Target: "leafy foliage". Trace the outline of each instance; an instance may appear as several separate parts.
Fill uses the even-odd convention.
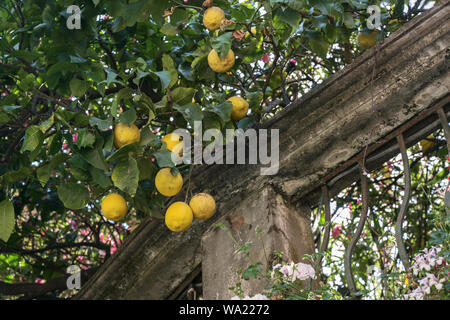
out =
[[[154,176],[158,167],[172,166],[160,138],[176,128],[190,128],[193,120],[201,120],[204,128],[242,128],[271,117],[282,108],[352,61],[361,51],[356,45],[356,34],[364,31],[369,1],[273,0],[259,1],[215,0],[213,4],[223,9],[230,23],[221,30],[209,32],[202,25],[203,1],[125,0],[13,0],[0,3],[0,198],[1,208],[0,273],[4,281],[48,281],[63,274],[68,265],[76,263],[87,269],[102,263],[118,246],[126,233],[136,225],[140,219],[149,215],[160,218],[164,200],[154,189]],[[381,1],[383,32],[385,36],[422,11],[427,1],[418,1],[403,11],[404,1]],[[122,194],[133,208],[123,224],[113,224],[102,217],[98,204],[103,196],[112,191]],[[227,74],[216,74],[209,68],[206,57],[213,47],[221,54],[231,47],[238,58],[234,68]],[[141,142],[115,149],[112,128],[118,122],[137,125],[141,131]],[[232,95],[241,95],[249,101],[251,110],[248,116],[237,123],[230,119],[231,105],[225,101]],[[66,10],[72,4],[81,8],[81,29],[69,29],[66,22],[72,15]],[[12,204],[14,208],[14,228],[10,228]],[[187,168],[179,167],[184,174]]]

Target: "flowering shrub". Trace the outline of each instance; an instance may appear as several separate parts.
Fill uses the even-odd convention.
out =
[[[313,296],[311,291],[306,289],[305,286],[304,281],[310,279],[315,279],[316,277],[314,268],[309,264],[302,263],[300,262],[295,264],[294,262],[288,263],[283,262],[273,266],[270,272],[257,274],[255,278],[264,279],[269,283],[265,288],[267,291],[262,294],[257,294],[251,297],[247,295],[243,298],[243,293],[239,285],[233,288],[238,295],[234,296],[231,300],[258,300],[281,299],[307,299]]]
[[[415,261],[411,268],[412,272],[414,276],[421,279],[417,281],[416,288],[404,296],[404,299],[409,300],[421,300],[425,299],[436,298],[449,291],[444,286],[447,282],[449,273],[446,261],[443,256],[444,251],[439,247],[434,246],[429,249],[424,248],[423,253],[416,254]]]
[[[297,280],[306,280],[310,278],[314,279],[316,278],[314,268],[308,264],[300,263],[294,264],[292,261],[291,264],[287,264],[283,265],[279,264],[273,266],[273,270],[271,274],[271,278],[274,279],[276,276],[276,271],[282,274],[285,280],[293,282]]]

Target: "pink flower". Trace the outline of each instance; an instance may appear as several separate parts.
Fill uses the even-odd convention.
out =
[[[291,59],[290,62],[291,64],[296,65],[297,65],[297,63],[295,59]]]
[[[72,139],[74,143],[76,143],[78,139],[78,134],[76,133],[74,134],[72,134]]]
[[[29,123],[25,123],[24,126],[25,128],[29,126]]]
[[[268,63],[270,58],[268,54],[265,54],[262,59],[262,60],[264,63]]]
[[[337,239],[342,232],[342,225],[339,225],[335,226],[332,230],[332,237],[335,239]]]
[[[68,145],[69,144],[64,143],[62,147],[64,148],[62,149],[67,149]]]

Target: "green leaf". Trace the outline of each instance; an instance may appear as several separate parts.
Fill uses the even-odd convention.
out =
[[[203,118],[203,113],[199,104],[195,103],[189,103],[189,104],[181,106],[177,105],[174,105],[174,109],[175,109],[181,113],[186,120],[187,121],[193,126],[194,125],[194,121],[201,121]]]
[[[341,4],[334,1],[324,0],[310,0],[309,3],[314,7],[321,11],[322,14],[331,16],[332,15],[339,15],[339,14],[344,12],[344,10]]]
[[[162,85],[163,90],[167,89],[169,86],[172,80],[171,79],[171,73],[167,71],[162,71],[158,72],[152,72],[155,74],[159,77]]]
[[[146,146],[157,138],[156,136],[148,126],[143,128],[142,128],[140,132],[141,135],[139,145],[140,147]]]
[[[120,114],[119,118],[119,122],[121,123],[128,124],[128,125],[132,124],[136,121],[137,117],[136,112],[134,108],[130,108],[130,109]]]
[[[171,97],[173,102],[179,105],[184,105],[192,102],[194,96],[196,92],[196,89],[192,88],[190,88],[178,87],[171,92]]]
[[[48,181],[50,177],[51,168],[48,164],[37,169],[36,172],[37,177],[42,187],[44,187]]]
[[[3,125],[9,122],[10,121],[10,117],[4,112],[0,112],[0,125]]]
[[[309,40],[309,44],[313,52],[315,53],[322,58],[326,58],[329,48],[329,44],[327,41],[323,40],[322,35],[317,31],[309,31],[308,30],[307,35],[310,39]]]
[[[154,155],[159,167],[161,168],[168,167],[174,167],[174,163],[172,161],[172,153],[170,150],[164,149],[166,150],[161,150],[155,153]]]
[[[37,126],[33,125],[33,126],[28,127],[25,134],[25,139],[24,141],[20,152],[22,153],[26,151],[34,151],[36,148],[42,144],[44,137],[44,135],[41,130],[39,126]]]
[[[141,158],[136,162],[138,163],[139,173],[139,181],[146,180],[152,180],[157,171],[157,169],[153,164],[150,159],[146,158]]]
[[[344,12],[343,17],[343,21],[345,26],[349,29],[353,29],[355,27],[355,23],[353,18],[353,14],[350,12]]]
[[[27,167],[23,167],[19,169],[14,171],[10,171],[4,174],[0,177],[0,181],[3,183],[13,183],[21,180],[25,180],[30,177],[31,173],[31,169]]]
[[[93,118],[90,118],[89,123],[92,126],[97,126],[99,130],[108,130],[112,125],[112,118],[108,118],[104,120],[95,117],[91,117]]]
[[[127,160],[129,161],[120,162],[114,169],[112,175],[112,180],[115,186],[121,190],[133,196],[136,192],[138,186],[139,176],[139,171],[137,163],[133,157]]]
[[[163,17],[164,11],[169,5],[167,0],[153,0],[149,2],[150,4],[149,10],[153,20],[159,25],[163,23],[164,19]]]
[[[168,36],[174,36],[178,34],[178,28],[169,23],[166,23],[160,30],[160,32]]]
[[[63,203],[65,207],[74,210],[81,209],[85,208],[89,201],[89,191],[83,186],[79,184],[73,183],[68,183],[57,186],[57,193],[59,198]]]
[[[395,6],[394,11],[392,17],[392,19],[399,18],[404,14],[405,2],[404,0],[397,0]]]
[[[232,32],[227,32],[221,36],[212,39],[212,46],[217,52],[220,58],[222,59],[226,57],[228,53],[231,48],[232,40],[231,35],[232,37]]]
[[[22,108],[22,106],[16,105],[11,105],[9,106],[1,106],[0,109],[1,109],[6,112],[9,113],[11,113],[16,110]]]
[[[60,130],[59,130],[52,136],[51,136],[48,143],[49,143],[49,155],[53,155],[57,153],[61,150],[62,146],[62,135]]]
[[[77,139],[76,145],[81,148],[88,147],[92,147],[95,142],[95,138],[94,134],[90,133],[88,129],[84,128],[78,131],[78,141]]]
[[[106,159],[108,162],[117,161],[122,161],[128,159],[130,153],[137,153],[139,144],[138,142],[136,142],[129,144],[125,145],[120,148]]]
[[[293,31],[294,31],[298,28],[300,24],[301,16],[299,12],[288,7],[289,8],[287,8],[283,10],[280,8],[279,9],[275,11],[275,15],[277,16],[278,20],[288,24],[291,26]]]
[[[36,171],[36,175],[42,187],[44,187],[48,181],[50,177],[51,171],[57,167],[60,164],[66,160],[67,156],[66,154],[60,153],[52,158],[49,162],[49,163],[43,166],[39,167]],[[74,157],[69,160],[74,160],[79,155],[75,155]]]
[[[99,148],[92,148],[94,149],[89,149],[80,153],[81,155],[87,162],[95,167],[104,171],[107,171],[108,169],[105,159],[103,155],[103,154]]]
[[[69,84],[71,92],[73,96],[80,97],[84,95],[89,87],[89,85],[86,81],[80,80],[76,78],[73,78],[70,82]]]
[[[225,122],[227,122],[231,120],[231,114],[233,106],[231,102],[230,101],[226,101],[222,103],[217,105],[213,105],[210,110],[215,113]]]
[[[170,73],[170,78],[171,80],[169,86],[170,88],[177,83],[178,79],[178,73],[174,62],[170,55],[166,54],[164,54],[162,58],[163,66],[164,71],[166,71]]]
[[[105,188],[111,187],[112,185],[111,179],[101,170],[92,166],[89,166],[89,172],[93,179],[95,183],[97,183],[100,187]]]
[[[7,242],[14,229],[15,223],[14,205],[8,200],[3,200],[0,204],[0,239],[4,241],[5,242]]]

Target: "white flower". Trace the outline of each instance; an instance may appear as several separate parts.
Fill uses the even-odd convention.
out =
[[[283,276],[288,277],[292,277],[294,270],[294,265],[292,262],[290,265],[286,265],[282,266],[279,270],[279,272],[283,274]]]
[[[305,280],[309,278],[315,279],[315,271],[313,267],[311,265],[302,263],[297,263],[295,266],[294,276],[294,280],[297,279],[301,280]]]

